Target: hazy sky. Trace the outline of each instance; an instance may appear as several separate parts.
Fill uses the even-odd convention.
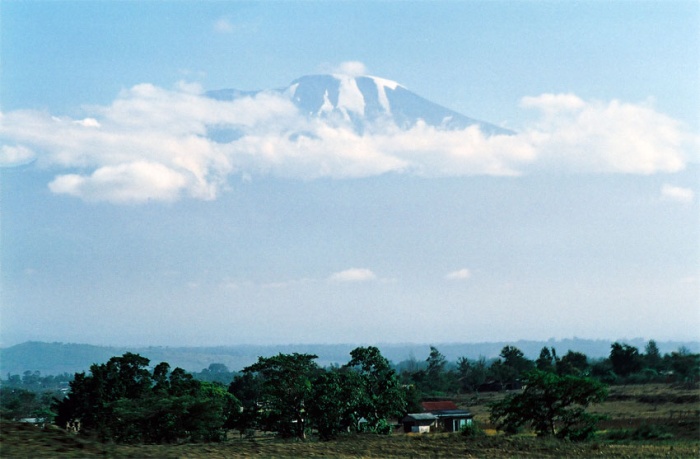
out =
[[[700,158],[700,5],[697,1],[538,2],[201,2],[3,1],[0,6],[1,311],[1,346],[32,340],[109,344],[178,345],[258,343],[347,343],[492,341],[554,337],[700,339]],[[378,136],[315,126],[318,141],[301,150],[285,142],[283,134],[307,124],[279,98],[263,96],[234,104],[203,98],[202,91],[225,88],[248,90],[284,87],[302,75],[332,72],[366,73],[396,81],[417,94],[466,115],[516,130],[516,136],[485,138],[473,132],[441,133],[428,129]],[[223,146],[204,137],[208,125],[245,124],[246,141]]]

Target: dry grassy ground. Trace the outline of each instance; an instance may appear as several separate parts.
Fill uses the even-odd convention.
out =
[[[589,408],[589,412],[605,415],[609,419],[598,424],[601,430],[624,428],[634,428],[646,423],[663,424],[672,425],[700,422],[700,389],[696,387],[689,388],[681,386],[664,384],[644,384],[640,385],[614,386],[609,388],[609,396],[605,403],[594,405]],[[472,411],[478,424],[487,429],[492,428],[489,421],[489,404],[505,397],[505,392],[463,396],[459,399],[457,403]],[[693,434],[697,435],[697,429],[689,429],[694,431],[688,433],[686,428],[681,430],[678,434],[687,439],[689,433],[691,440]]]
[[[540,439],[530,436],[506,437],[502,435],[467,438],[457,434],[410,435],[399,433],[390,436],[364,435],[348,435],[331,442],[307,441],[284,441],[262,436],[255,440],[243,440],[232,434],[232,440],[218,444],[152,445],[122,445],[104,444],[53,428],[44,430],[31,426],[12,423],[0,423],[0,458],[89,458],[93,457],[136,458],[240,458],[244,457],[283,458],[315,457],[320,458],[547,458],[638,458],[674,457],[681,458],[699,458],[700,452],[700,389],[689,390],[660,385],[612,387],[610,401],[594,407],[594,411],[607,414],[612,419],[600,426],[605,430],[633,428],[644,423],[663,424],[665,429],[673,435],[671,439],[646,441],[626,440],[606,441],[604,430],[597,440],[580,444]],[[482,394],[477,400],[470,396],[460,400],[460,404],[473,410],[478,422],[487,423],[488,416],[487,403],[504,394]]]

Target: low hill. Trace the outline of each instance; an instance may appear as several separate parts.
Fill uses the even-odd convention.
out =
[[[212,363],[224,363],[231,371],[238,371],[256,361],[259,356],[271,356],[280,353],[309,353],[318,355],[318,363],[323,366],[334,364],[341,365],[349,361],[351,350],[363,344],[297,344],[275,345],[245,345],[202,347],[166,347],[162,346],[134,347],[101,346],[67,343],[27,342],[0,349],[0,375],[21,374],[27,371],[40,371],[42,375],[47,375],[85,371],[94,363],[104,363],[111,357],[130,352],[137,353],[150,359],[152,364],[167,362],[173,367],[180,367],[188,371],[197,372],[207,367]],[[572,350],[586,354],[590,358],[608,357],[612,341],[602,340],[568,339],[564,340],[475,343],[432,343],[452,362],[463,356],[474,360],[482,356],[488,359],[497,358],[503,346],[512,345],[521,349],[528,358],[535,359],[543,346],[555,347],[560,355]],[[404,344],[377,344],[384,356],[396,364],[405,360],[414,359],[420,362],[425,360],[429,353],[429,344],[408,343]],[[669,342],[656,342],[662,353],[672,352],[683,346],[695,353],[700,352],[700,342]],[[637,347],[642,353],[646,343],[643,339],[619,340]]]

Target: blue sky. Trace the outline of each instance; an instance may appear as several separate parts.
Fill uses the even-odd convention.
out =
[[[700,132],[700,5],[696,2],[72,2],[5,1],[0,6],[0,134],[2,213],[1,341],[4,346],[30,339],[105,344],[351,343],[489,341],[556,337],[697,339],[700,314],[698,139]],[[378,138],[342,137],[334,130],[303,157],[287,153],[275,130],[298,121],[282,101],[260,98],[236,108],[207,101],[201,91],[224,88],[251,89],[281,88],[302,75],[350,70],[395,80],[419,95],[461,113],[517,130],[518,136],[475,142],[464,154],[464,136],[416,131]],[[235,152],[220,151],[199,136],[204,123],[248,122],[257,142]]]

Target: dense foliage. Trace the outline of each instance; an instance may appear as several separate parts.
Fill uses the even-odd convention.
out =
[[[593,434],[598,417],[584,411],[591,403],[603,401],[607,395],[606,389],[601,383],[590,378],[570,375],[561,376],[551,372],[536,370],[527,374],[525,378],[525,387],[522,392],[509,395],[504,399],[493,404],[491,408],[491,420],[501,429],[513,434],[525,425],[530,425],[538,436],[555,436],[562,439],[577,440],[587,439]]]
[[[571,439],[586,438],[593,430],[596,420],[585,412],[585,407],[603,397],[602,384],[630,384],[652,382],[696,384],[700,376],[700,354],[694,354],[683,348],[663,356],[652,339],[642,351],[623,343],[612,343],[609,358],[591,360],[583,353],[570,351],[560,357],[554,348],[544,347],[535,361],[529,359],[515,346],[505,346],[494,360],[459,358],[452,363],[433,345],[425,361],[408,360],[393,366],[376,347],[360,347],[352,350],[348,364],[327,368],[318,367],[315,355],[293,353],[261,358],[238,374],[222,364],[214,363],[200,372],[191,374],[162,362],[151,370],[149,359],[129,353],[100,365],[92,365],[89,373],[43,377],[37,372],[25,372],[23,376],[7,374],[7,380],[0,380],[0,418],[14,420],[33,418],[49,423],[53,417],[62,428],[69,424],[101,439],[124,443],[147,442],[216,441],[224,438],[226,430],[235,429],[247,435],[259,430],[277,433],[281,437],[305,438],[311,430],[327,441],[346,431],[390,432],[392,423],[405,414],[422,411],[421,400],[461,393],[523,389],[512,393],[501,403],[493,406],[493,419],[503,430],[512,431],[528,425],[539,434]]]
[[[22,376],[8,374],[7,380],[0,380],[0,419],[16,420],[33,418],[41,422],[52,422],[54,415],[51,407],[55,399],[62,399],[72,377],[68,374],[42,376],[39,371],[25,371]]]
[[[404,414],[406,405],[406,390],[400,383],[388,360],[384,358],[376,347],[361,347],[352,351],[350,363],[340,368],[321,369],[314,361],[317,357],[309,354],[281,354],[269,358],[260,357],[257,363],[245,368],[240,376],[235,377],[229,389],[242,403],[242,410],[232,422],[242,433],[253,428],[277,432],[280,436],[304,438],[308,429],[315,428],[322,439],[331,439],[344,430],[368,430],[383,433],[391,432],[389,418]]]
[[[56,423],[63,426],[74,423],[79,425],[83,432],[93,433],[103,440],[128,443],[144,442],[215,441],[223,439],[225,435],[224,425],[237,407],[237,400],[220,385],[198,381],[179,367],[171,372],[168,363],[158,364],[151,373],[148,368],[149,360],[136,354],[127,353],[120,357],[113,357],[105,364],[91,366],[90,375],[78,373],[70,384],[70,391],[66,398],[56,404]]]
[[[401,382],[415,389],[417,398],[443,396],[447,394],[506,390],[522,388],[527,373],[535,369],[556,374],[589,377],[606,384],[671,383],[696,383],[700,378],[700,354],[694,354],[683,348],[662,356],[655,342],[651,339],[642,352],[630,345],[616,342],[612,344],[609,357],[592,361],[583,353],[570,350],[560,357],[554,347],[543,347],[537,359],[531,361],[515,346],[505,346],[501,351],[499,358],[489,361],[482,357],[474,361],[461,356],[455,363],[447,361],[437,348],[431,345],[429,357],[423,363],[412,359],[399,363]]]

